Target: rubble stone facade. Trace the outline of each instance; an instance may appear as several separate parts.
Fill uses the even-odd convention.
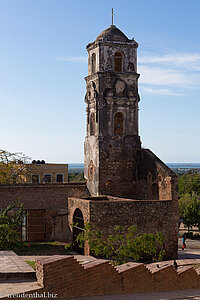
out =
[[[120,190],[122,186],[129,184],[128,192],[131,196],[132,183],[137,180],[136,175],[137,158],[135,150],[141,148],[140,138],[138,135],[138,103],[139,99],[138,90],[137,57],[137,49],[138,45],[134,40],[130,40],[118,29],[113,25],[97,37],[96,41],[87,46],[88,54],[88,75],[86,78],[86,94],[85,99],[87,106],[87,135],[85,139],[85,177],[88,182],[88,188],[93,196],[105,194],[112,194],[113,186]],[[115,192],[119,195],[119,191]]]
[[[165,236],[167,242],[166,255],[170,257],[176,257],[177,253],[178,221],[178,208],[177,177],[161,160],[149,150],[141,147],[140,137],[138,133],[138,103],[140,99],[138,92],[137,53],[138,44],[134,39],[130,40],[115,26],[111,25],[98,36],[95,41],[86,46],[88,53],[88,75],[86,79],[86,93],[85,100],[87,107],[87,133],[84,146],[85,160],[85,177],[87,181],[87,186],[93,198],[86,205],[85,200],[75,201],[69,200],[71,208],[76,201],[76,206],[84,210],[83,219],[89,220],[106,232],[111,232],[116,224],[127,226],[136,225],[139,232],[162,232]],[[103,201],[98,201],[98,197],[106,195],[122,198],[114,202],[109,197]],[[84,215],[86,210],[89,211],[89,216]]]

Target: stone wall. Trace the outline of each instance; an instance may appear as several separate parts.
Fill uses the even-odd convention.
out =
[[[166,257],[171,258],[177,258],[177,246],[178,238],[177,231],[178,229],[177,216],[175,211],[173,211],[173,201],[147,201],[123,200],[119,201],[114,200],[112,201],[91,201],[90,206],[90,222],[96,226],[99,229],[107,233],[114,233],[113,228],[117,225],[125,226],[126,228],[135,225],[138,233],[151,233],[162,232],[165,237],[165,245]]]
[[[174,199],[177,203],[178,198],[177,189],[177,177],[157,156],[147,149],[139,149],[134,152],[134,139],[117,137],[106,142],[105,139],[101,142],[101,146],[99,168],[99,190],[101,191],[100,195],[109,195],[140,200],[170,200]]]
[[[90,194],[87,187],[86,183],[78,182],[76,183],[70,183],[66,184],[67,189],[68,193],[68,197],[86,197],[90,195]]]
[[[137,227],[139,233],[151,233],[162,232],[165,237],[165,245],[166,257],[173,258],[177,257],[178,222],[177,218],[177,214],[174,208],[174,202],[170,200],[168,201],[137,200],[123,199],[111,197],[108,197],[108,200],[94,200],[68,198],[69,212],[69,224],[72,224],[73,214],[76,208],[78,208],[82,211],[84,222],[90,222],[106,234],[114,234],[113,228],[118,225],[124,226],[127,228],[133,225]],[[89,254],[89,249],[85,246],[85,254]]]
[[[138,136],[117,136],[112,138],[108,137],[98,138],[94,136],[85,138],[85,176],[87,179],[87,186],[93,196],[108,195],[140,200],[167,200],[178,199],[177,188],[177,177],[157,156],[147,149],[139,149],[135,152],[136,145],[139,141]]]
[[[68,218],[68,222],[71,229],[72,231],[72,227],[71,226],[73,222],[73,218],[75,210],[78,208],[80,209],[83,215],[84,224],[87,224],[85,223],[90,222],[90,200],[84,200],[79,198],[69,197],[68,200],[68,211],[69,209]]]
[[[137,199],[145,199],[168,200],[172,200],[176,201],[176,206],[178,199],[177,177],[175,173],[169,168],[152,152],[148,149],[137,150],[137,182],[135,182],[136,195]],[[176,210],[177,213],[177,207]]]

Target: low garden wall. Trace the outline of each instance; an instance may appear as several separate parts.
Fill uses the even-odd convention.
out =
[[[150,292],[189,289],[196,289],[200,288],[200,276],[199,278],[200,269],[195,269],[190,266],[179,267],[177,271],[169,261],[159,263],[159,268],[154,264],[150,264],[148,267],[141,263],[135,263],[131,262],[115,267],[111,264],[109,260],[104,260],[98,259],[93,261],[80,263],[72,256],[55,256],[50,258],[38,260],[36,264],[36,272],[38,284],[43,287],[44,291],[51,292],[57,295],[58,298],[70,298],[82,296],[100,295],[119,294],[141,292]]]

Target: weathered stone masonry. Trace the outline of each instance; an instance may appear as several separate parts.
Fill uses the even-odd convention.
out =
[[[88,53],[88,75],[86,79],[86,93],[85,100],[87,108],[87,133],[84,146],[85,160],[85,174],[88,188],[92,196],[96,197],[106,195],[123,198],[118,201],[114,201],[110,198],[104,201],[100,201],[93,199],[88,200],[89,217],[85,215],[85,210],[82,211],[84,221],[89,220],[94,223],[105,232],[112,232],[114,226],[120,224],[125,226],[136,225],[140,232],[155,232],[160,231],[166,236],[166,255],[172,257],[176,257],[177,253],[178,222],[177,187],[177,177],[164,163],[149,150],[141,147],[140,137],[138,133],[138,104],[140,100],[138,92],[138,79],[140,75],[137,72],[137,43],[134,39],[129,40],[116,26],[111,25],[98,36],[95,41],[86,46]],[[81,210],[85,200],[68,200],[72,208],[68,217],[72,219],[71,213],[77,208]]]

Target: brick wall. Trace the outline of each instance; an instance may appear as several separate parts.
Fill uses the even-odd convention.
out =
[[[25,184],[21,185],[0,185],[0,209],[7,207],[11,202],[15,200],[19,197],[24,206],[25,209],[46,209],[48,206],[48,209],[66,208],[67,206],[68,186],[64,184],[39,184],[35,185],[31,184]]]
[[[78,263],[74,257],[70,256],[60,257],[62,256],[55,256],[48,259],[41,259],[36,262],[36,272],[38,283],[47,291],[57,293],[59,298],[69,298],[82,296],[118,294],[125,294],[139,292],[148,292],[174,290],[187,289],[196,289],[200,288],[200,284],[199,269],[194,269],[191,267],[179,267],[177,272],[173,267],[171,262],[168,261],[160,263],[160,268],[157,268],[155,263],[148,265],[148,269],[144,264],[130,262],[126,264],[115,267],[107,260],[97,260],[90,262],[82,263]]]
[[[35,184],[12,185],[0,185],[0,209],[7,207],[11,202],[15,200],[19,197],[24,204],[24,208],[33,209],[44,209],[48,207],[49,209],[66,208],[67,206],[67,196],[83,197],[88,195],[87,187],[85,183],[76,183],[58,184],[54,184]]]
[[[27,211],[27,224],[28,241],[52,241],[56,240],[61,241],[69,241],[70,237],[70,233],[67,220],[68,209],[67,204],[68,195],[80,197],[87,196],[88,194],[87,188],[85,183],[78,183],[56,184],[50,183],[52,184],[38,184],[8,185],[0,185],[0,210],[4,209],[11,203],[19,197],[25,208]],[[38,218],[42,211],[43,219],[37,222],[35,218]]]

